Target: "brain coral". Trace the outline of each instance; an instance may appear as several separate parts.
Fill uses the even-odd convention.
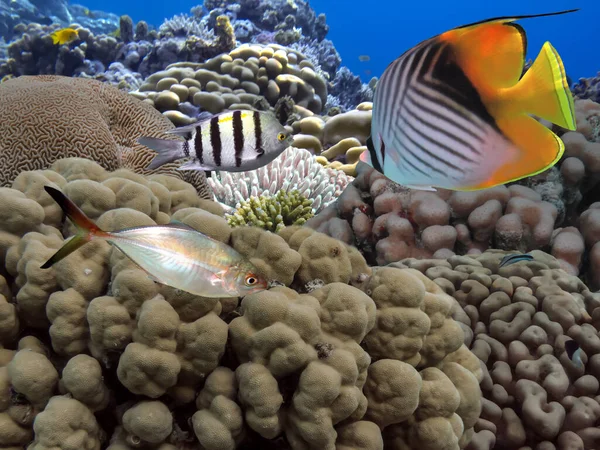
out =
[[[307,450],[363,449],[370,450],[422,448],[431,450],[462,449],[468,444],[481,409],[479,382],[483,373],[474,354],[467,350],[461,324],[452,319],[453,298],[415,269],[369,268],[357,249],[309,228],[290,226],[275,234],[255,227],[229,228],[217,203],[200,199],[190,184],[166,175],[143,176],[124,169],[109,172],[90,160],[71,158],[56,161],[49,169],[21,172],[10,188],[0,188],[0,430],[2,448],[65,449],[201,448],[205,449],[268,448]],[[45,271],[38,266],[75,231],[44,190],[44,184],[60,188],[102,228],[109,230],[178,220],[230,245],[246,256],[278,286],[243,298],[212,299],[189,295],[155,283],[120,252],[103,241],[93,241]]]
[[[0,113],[2,117],[0,124],[0,185],[7,186],[24,170],[45,169],[58,159],[66,157],[82,157],[94,160],[107,170],[126,168],[142,173],[147,173],[144,169],[153,157],[155,153],[136,143],[136,139],[142,135],[157,136],[163,131],[173,128],[172,124],[152,108],[113,87],[94,80],[56,76],[22,76],[0,84]],[[174,170],[174,165],[162,167],[154,173],[168,173],[185,179],[193,184],[204,198],[211,197],[202,171],[183,172]]]
[[[564,272],[555,258],[541,251],[533,251],[534,261],[526,261],[499,268],[500,261],[506,252],[489,250],[478,256],[454,256],[445,260],[426,260],[408,259],[392,265],[399,267],[412,267],[423,273],[456,299],[452,315],[463,326],[465,343],[479,359],[484,373],[481,387],[484,397],[481,417],[476,420],[474,437],[468,447],[475,450],[536,448],[565,450],[600,448],[600,434],[598,426],[600,418],[599,385],[600,375],[600,293],[593,293],[576,277]],[[565,350],[565,342],[575,340],[582,350],[581,364],[569,358]]]

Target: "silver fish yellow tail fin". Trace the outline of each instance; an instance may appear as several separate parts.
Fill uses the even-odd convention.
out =
[[[138,143],[147,147],[157,152],[158,153],[146,168],[146,169],[151,170],[155,169],[161,166],[175,161],[183,157],[183,146],[184,142],[179,140],[164,139],[149,137],[141,137],[137,139]]]
[[[49,186],[45,186],[46,191],[57,203],[70,220],[74,223],[78,231],[76,235],[65,244],[47,261],[41,266],[42,270],[48,268],[87,243],[94,237],[108,237],[111,235],[102,230],[90,219],[69,199],[60,191]]]

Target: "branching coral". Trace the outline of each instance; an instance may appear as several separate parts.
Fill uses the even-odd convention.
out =
[[[212,172],[211,177],[207,179],[217,201],[231,208],[251,197],[258,197],[264,195],[275,195],[281,191],[290,191],[297,190],[303,197],[313,200],[312,209],[316,214],[336,199],[353,179],[340,171],[324,168],[309,151],[291,147],[286,150],[276,159],[262,168],[253,171],[238,173],[220,173]]]
[[[296,190],[288,192],[283,190],[278,192],[275,196],[263,195],[259,197],[252,197],[248,200],[242,201],[234,213],[228,216],[228,224],[233,227],[249,225],[259,227],[271,231],[277,232],[286,226],[291,225],[302,225],[313,216],[312,205],[313,199],[307,199]]]

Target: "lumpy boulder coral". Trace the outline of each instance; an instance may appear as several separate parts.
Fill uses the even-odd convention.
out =
[[[152,74],[133,95],[152,104],[175,123],[182,124],[194,122],[194,118],[185,114],[192,106],[216,114],[226,109],[245,108],[266,101],[267,106],[274,106],[280,98],[287,95],[309,115],[320,112],[327,99],[327,87],[325,79],[316,71],[312,63],[300,52],[275,44],[266,45],[252,44],[243,44],[230,52],[221,54],[202,63],[190,63],[184,62],[172,64],[164,70]]]
[[[475,419],[474,434],[469,449],[515,448],[553,448],[559,450],[597,448],[600,442],[597,425],[600,414],[598,399],[599,379],[598,365],[600,348],[598,325],[600,294],[591,292],[580,280],[561,269],[557,260],[541,251],[533,251],[534,260],[498,267],[505,252],[490,250],[473,257],[455,256],[445,260],[424,260],[408,259],[394,265],[416,268],[453,297],[457,303],[452,307],[452,315],[464,330],[465,345],[478,357],[483,374],[481,387],[484,398],[481,416]],[[568,341],[574,341],[581,349],[580,360],[570,357],[566,349]]]
[[[22,172],[27,170],[46,169],[58,159],[70,157],[81,157],[97,161],[106,171],[127,168],[139,173],[151,173],[144,169],[156,154],[135,141],[142,136],[157,136],[174,126],[150,106],[109,85],[91,79],[54,76],[22,76],[0,84],[0,110],[3,118],[0,124],[0,184],[7,187]],[[155,173],[167,173],[190,181],[204,198],[211,198],[203,171],[182,172],[175,170],[174,164],[159,168]]]
[[[334,449],[386,449],[461,449],[467,447],[481,408],[481,366],[465,345],[464,324],[451,318],[456,306],[451,296],[414,268],[370,268],[356,248],[309,228],[293,225],[274,233],[252,226],[230,228],[218,203],[201,199],[191,185],[168,175],[143,176],[124,169],[110,172],[90,160],[70,158],[55,161],[49,169],[21,172],[10,187],[0,189],[0,211],[11,209],[16,214],[0,217],[1,296],[0,311],[0,446],[5,448],[58,449],[203,448],[209,450],[245,448]],[[157,284],[117,249],[99,240],[87,244],[45,271],[39,266],[75,232],[42,188],[47,184],[62,190],[102,229],[111,230],[179,221],[234,247],[278,286],[241,298],[203,298]]]

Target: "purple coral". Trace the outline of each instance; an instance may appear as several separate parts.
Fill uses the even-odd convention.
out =
[[[600,71],[598,74],[594,77],[584,78],[580,78],[579,81],[572,86],[572,91],[574,95],[578,98],[583,99],[589,99],[595,102],[600,103]]]

